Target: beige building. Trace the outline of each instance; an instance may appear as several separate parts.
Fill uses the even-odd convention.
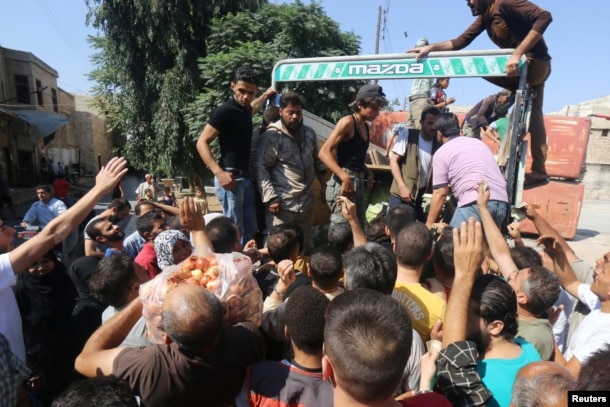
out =
[[[10,184],[17,186],[30,186],[47,180],[42,168],[48,160],[52,160],[56,168],[57,163],[61,162],[68,174],[76,180],[77,175],[85,175],[97,173],[98,164],[106,161],[112,156],[113,140],[106,130],[103,120],[88,105],[90,98],[65,92],[57,86],[58,72],[31,53],[0,47],[0,166],[6,169],[6,174]]]

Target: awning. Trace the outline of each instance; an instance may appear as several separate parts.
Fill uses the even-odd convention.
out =
[[[21,119],[29,124],[29,132],[32,143],[51,134],[59,128],[67,124],[68,120],[66,117],[54,112],[29,110],[17,110],[5,108],[0,106],[0,111]]]

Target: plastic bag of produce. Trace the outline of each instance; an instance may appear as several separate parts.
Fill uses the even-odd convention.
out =
[[[194,284],[199,285],[207,289],[219,298],[223,306],[225,325],[231,325],[241,322],[252,322],[259,326],[261,324],[263,304],[261,291],[252,273],[252,264],[250,258],[240,253],[235,252],[230,254],[222,254],[194,255],[188,258],[178,265],[170,266],[152,280],[140,285],[140,297],[143,303],[143,316],[146,321],[149,339],[154,343],[163,343],[163,335],[161,311],[165,295],[172,289],[181,284]]]

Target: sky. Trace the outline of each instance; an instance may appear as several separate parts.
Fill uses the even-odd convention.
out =
[[[536,4],[552,13],[553,21],[544,35],[552,58],[552,73],[546,84],[544,109],[545,113],[555,112],[566,106],[610,95],[610,81],[606,70],[610,65],[610,2],[606,0],[585,0],[577,2],[562,0],[534,0]],[[93,68],[89,58],[93,52],[87,41],[87,36],[96,34],[94,29],[86,25],[87,8],[83,0],[22,0],[4,2],[0,16],[0,46],[31,52],[59,72],[58,86],[71,93],[89,93],[93,84],[86,76]],[[322,0],[318,1],[330,17],[339,23],[341,30],[353,32],[361,38],[361,55],[375,54],[375,45],[378,9],[382,8],[382,18],[379,53],[399,53],[413,47],[418,38],[427,37],[431,43],[456,38],[474,20],[464,0]],[[488,95],[497,92],[496,87],[479,78],[452,79],[447,95],[456,98],[456,105],[472,105]],[[402,102],[409,92],[411,80],[379,81],[390,99],[398,98]],[[497,48],[483,32],[467,49],[480,50]],[[279,4],[287,1],[270,0]]]

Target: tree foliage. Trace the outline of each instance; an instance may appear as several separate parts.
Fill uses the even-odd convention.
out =
[[[212,110],[229,98],[231,78],[236,67],[250,64],[258,70],[262,79],[261,88],[269,87],[272,68],[280,59],[322,56],[353,55],[359,53],[359,39],[353,32],[341,32],[337,23],[328,17],[319,3],[268,4],[266,0],[201,0],[179,1],[143,0],[85,0],[89,8],[88,21],[104,35],[89,39],[97,50],[93,60],[97,67],[90,76],[97,82],[94,91],[94,104],[104,115],[110,129],[127,135],[128,140],[123,153],[135,166],[170,175],[180,169],[186,176],[203,168],[194,143]],[[347,107],[362,82],[311,82],[279,84],[281,91],[288,88],[302,93],[308,101],[308,109],[330,121],[335,121],[347,112]]]
[[[250,65],[259,72],[261,79],[260,89],[270,86],[272,67],[280,60],[288,58],[299,58],[350,55],[359,54],[359,38],[352,32],[342,32],[336,22],[326,15],[320,4],[315,2],[305,5],[300,0],[292,4],[265,4],[255,12],[241,12],[224,16],[213,20],[208,41],[209,52],[207,57],[200,59],[201,76],[203,83],[203,90],[189,109],[187,115],[191,136],[197,137],[212,110],[230,96],[230,80],[236,68],[243,65]],[[348,112],[348,104],[353,101],[357,90],[363,81],[329,81],[327,82],[295,82],[278,84],[278,92],[289,89],[303,94],[308,104],[308,110],[332,122],[336,121]]]
[[[210,23],[213,18],[241,10],[256,10],[265,0],[202,0],[180,1],[145,0],[85,0],[89,8],[88,22],[101,31],[103,36],[89,39],[98,51],[92,60],[98,66],[90,76],[98,83],[94,89],[94,105],[103,113],[110,128],[127,134],[128,140],[124,154],[135,166],[144,167],[170,175],[177,167],[187,168],[193,160],[193,143],[184,120],[184,108],[193,101],[202,84],[196,60],[207,55],[206,38],[210,32]]]

